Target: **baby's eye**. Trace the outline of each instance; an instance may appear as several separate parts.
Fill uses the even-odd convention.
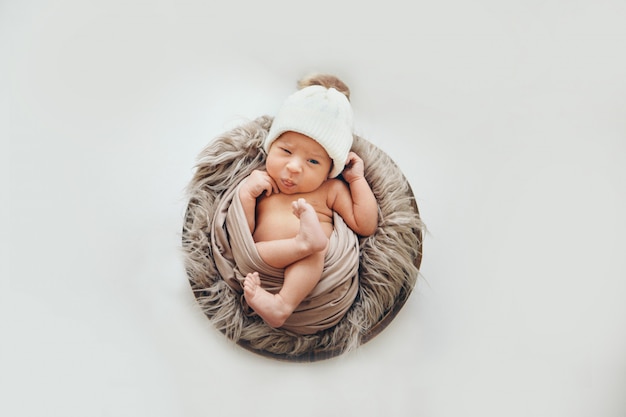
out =
[[[319,161],[314,159],[309,159],[309,161],[310,163],[315,165],[319,164]]]
[[[291,151],[285,148],[281,148],[282,151],[288,154],[291,154]]]

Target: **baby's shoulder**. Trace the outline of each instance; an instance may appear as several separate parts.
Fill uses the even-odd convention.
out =
[[[334,178],[332,179],[328,179],[323,185],[323,191],[326,196],[329,206],[333,207],[332,206],[338,197],[348,195],[349,197],[350,192],[347,184],[340,179]]]
[[[341,179],[335,178],[331,178],[326,180],[320,188],[329,193],[334,192],[339,192],[342,190],[348,189],[347,184],[343,181]]]

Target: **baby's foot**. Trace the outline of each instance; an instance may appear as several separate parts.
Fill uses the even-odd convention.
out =
[[[302,242],[305,246],[305,247],[314,252],[317,252],[325,249],[328,243],[328,239],[322,228],[314,208],[302,198],[292,203],[293,212],[300,220],[300,229],[296,239]]]
[[[258,273],[254,272],[245,277],[243,286],[244,290],[244,296],[249,306],[270,326],[276,328],[281,327],[293,311],[282,300],[279,294],[272,294],[262,288]]]

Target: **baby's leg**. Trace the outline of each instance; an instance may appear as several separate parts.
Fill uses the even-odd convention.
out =
[[[293,264],[286,268],[283,286],[279,293],[273,295],[261,287],[258,273],[248,274],[244,281],[244,295],[248,303],[263,320],[270,326],[276,328],[282,326],[286,320],[303,300],[313,289],[320,280],[323,267],[325,251],[321,251]]]
[[[264,241],[255,243],[257,250],[262,259],[269,265],[276,268],[284,268],[316,252],[325,250],[328,244],[328,238],[321,226],[317,214],[312,206],[301,198],[297,201],[293,202],[293,212],[300,220],[300,228],[298,233],[294,238],[271,241]]]

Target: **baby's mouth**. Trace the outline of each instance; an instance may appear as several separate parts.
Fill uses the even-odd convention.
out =
[[[296,183],[288,179],[284,179],[281,181],[283,185],[287,188],[292,188],[296,186]]]

